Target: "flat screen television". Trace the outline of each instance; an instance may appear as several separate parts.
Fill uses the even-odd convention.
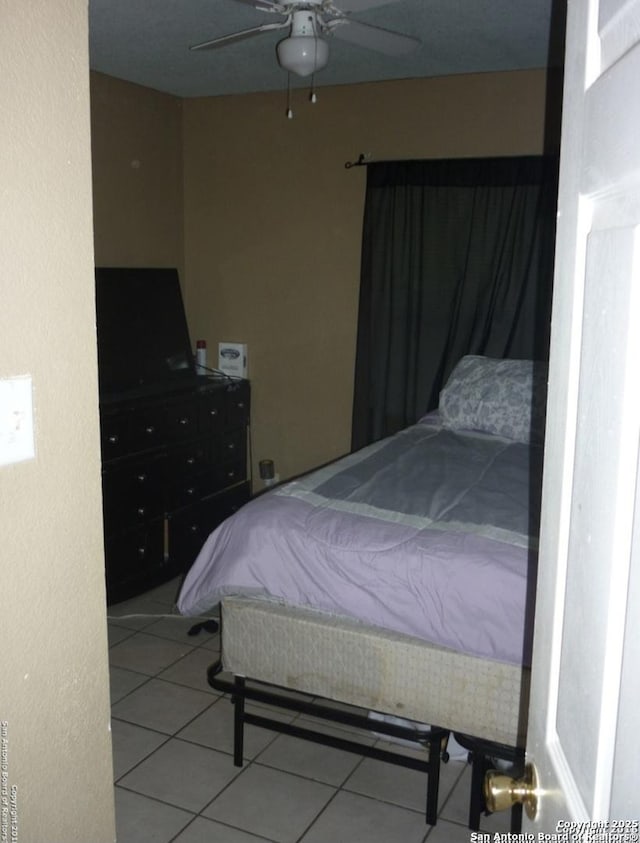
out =
[[[188,385],[197,378],[177,269],[165,268],[99,268],[95,271],[99,377],[101,395],[106,396],[134,391],[143,393],[173,386]]]

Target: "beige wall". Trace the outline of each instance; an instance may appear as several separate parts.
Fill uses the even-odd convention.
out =
[[[91,72],[91,127],[93,166],[93,196],[96,264],[106,266],[163,266],[183,268],[182,101],[178,98],[100,74]]]
[[[177,265],[181,271],[192,341],[203,337],[209,344],[209,363],[215,363],[218,341],[247,342],[253,395],[252,438],[254,460],[272,458],[281,477],[291,476],[343,453],[349,449],[362,221],[366,168],[345,169],[344,163],[368,152],[375,159],[536,154],[544,151],[546,75],[542,70],[320,88],[316,105],[309,104],[306,90],[293,92],[294,120],[285,119],[285,92],[182,100],[97,74],[92,74],[92,114],[96,261],[107,265]]]
[[[378,159],[537,154],[544,150],[546,74],[531,72],[475,75],[318,89],[318,103],[311,106],[302,90],[294,93],[294,120],[286,120],[284,93],[185,100],[184,107],[185,240],[187,307],[193,337],[205,337],[213,350],[220,340],[247,342],[253,394],[253,459],[273,458],[280,476],[290,476],[339,455],[349,449],[362,221],[366,168],[345,169],[344,164],[365,152]]]
[[[33,381],[36,459],[0,467],[0,705],[8,788],[17,787],[17,840],[36,843],[101,843],[115,839],[114,823],[101,506],[93,268],[87,37],[87,4],[82,0],[0,0],[0,144],[1,285],[0,330],[0,379],[29,374]]]

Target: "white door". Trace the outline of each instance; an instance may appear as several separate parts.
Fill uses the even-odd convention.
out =
[[[637,509],[640,418],[640,0],[569,0],[548,418],[532,682],[527,757],[537,767],[540,797],[535,822],[525,822],[524,832],[554,832],[558,822],[640,819],[640,518]]]

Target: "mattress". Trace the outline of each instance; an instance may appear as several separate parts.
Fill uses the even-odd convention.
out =
[[[529,664],[531,648],[529,617],[532,606],[531,570],[535,566],[537,525],[530,514],[538,511],[540,448],[482,432],[449,430],[430,417],[393,436],[253,500],[211,534],[186,578],[177,604],[182,615],[204,615],[225,597],[244,596],[286,606],[299,606],[355,620],[468,655],[520,667]]]
[[[524,746],[529,680],[529,669],[471,656],[348,618],[329,617],[309,609],[280,605],[259,599],[228,597],[222,603],[222,649],[224,669],[232,673],[290,689],[432,725],[510,746]]]

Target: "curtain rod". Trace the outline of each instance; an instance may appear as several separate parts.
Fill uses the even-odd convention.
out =
[[[371,153],[360,153],[358,159],[354,162],[347,161],[344,166],[347,169],[358,166],[365,166],[369,163],[371,163]]]
[[[523,158],[534,158],[554,160],[558,160],[558,154],[543,154],[541,155],[534,155],[496,156],[476,156],[456,158],[450,160],[458,162],[473,160],[487,160],[494,158],[501,161],[510,159]],[[377,161],[372,160],[371,153],[360,153],[356,161],[347,161],[343,166],[348,169],[375,163],[382,163],[387,160]],[[398,159],[398,162],[420,160],[429,160],[440,161],[446,159]]]

